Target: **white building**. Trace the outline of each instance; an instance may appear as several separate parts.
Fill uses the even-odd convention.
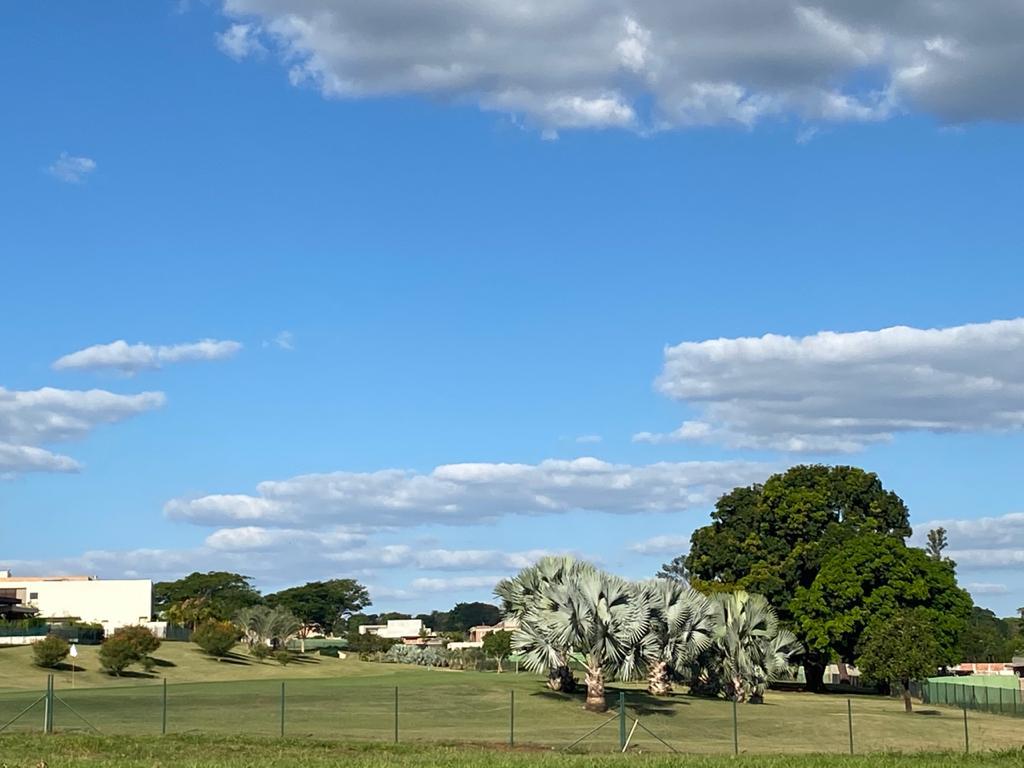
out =
[[[389,620],[383,625],[362,625],[358,627],[359,634],[368,634],[391,639],[411,639],[431,634],[431,630],[424,627],[422,620],[418,619],[410,619],[406,620]]]
[[[73,618],[84,622],[101,624],[108,634],[121,626],[145,624],[150,620],[152,609],[152,581],[147,579],[123,580],[104,580],[86,576],[16,577],[9,571],[0,570],[0,595],[17,598],[21,604],[36,608],[40,618],[49,619]]]

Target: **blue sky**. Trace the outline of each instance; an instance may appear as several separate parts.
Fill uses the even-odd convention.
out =
[[[491,583],[543,551],[573,551],[632,577],[648,576],[680,550],[721,491],[801,461],[844,462],[872,469],[909,503],[916,528],[943,520],[964,582],[979,602],[1007,615],[1024,602],[1024,502],[1019,482],[1024,423],[1024,321],[1021,300],[1024,277],[1019,221],[1024,109],[1005,58],[987,54],[1024,21],[1011,8],[987,30],[953,16],[867,19],[838,1],[826,20],[771,0],[798,21],[769,28],[774,59],[738,58],[728,34],[755,22],[734,2],[707,5],[728,14],[699,62],[686,59],[686,28],[657,0],[576,3],[562,17],[526,2],[515,24],[485,2],[471,20],[437,0],[405,19],[393,0],[371,6],[348,0],[232,0],[226,3],[7,4],[0,13],[0,43],[10,76],[0,84],[4,118],[0,123],[0,509],[6,529],[0,567],[168,578],[196,569],[237,568],[267,589],[348,574],[370,584],[376,608],[418,611],[489,596]],[[56,365],[63,356],[120,340],[141,347],[96,349]],[[702,67],[709,73],[688,83],[672,75]],[[572,53],[549,61],[546,38]]]

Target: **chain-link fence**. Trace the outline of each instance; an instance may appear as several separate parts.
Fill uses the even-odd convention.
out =
[[[640,690],[609,691],[607,713],[585,712],[582,697],[548,691],[540,680],[438,670],[436,684],[382,685],[378,678],[362,682],[357,679],[256,680],[221,683],[149,683],[86,689],[54,686],[52,676],[43,691],[0,692],[0,732],[49,732],[88,731],[125,735],[202,734],[304,737],[352,741],[471,743],[592,752],[633,751],[705,754],[756,753],[869,753],[885,751],[969,751],[1022,747],[1024,739],[1018,720],[982,713],[969,714],[967,707],[924,710],[920,702],[914,715],[903,715],[901,706],[887,698],[770,694],[765,705],[748,705],[681,695],[653,697]]]
[[[947,682],[933,680],[913,685],[912,691],[923,703],[957,707],[971,710],[1011,716],[1024,717],[1024,693],[1019,686],[1018,678],[1007,678],[1019,687],[997,686],[988,685],[982,686],[956,682],[954,678]]]

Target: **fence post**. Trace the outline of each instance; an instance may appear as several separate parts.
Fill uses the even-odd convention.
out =
[[[738,726],[737,703],[737,698],[735,692],[732,701],[733,729],[734,755],[739,755],[738,736]]]
[[[969,754],[969,741],[968,718],[966,703],[963,710],[964,733],[965,747],[965,754]]]
[[[167,729],[167,679],[163,678],[162,695],[162,707],[161,730],[161,735],[166,735]]]
[[[52,733],[53,692],[53,674],[47,675],[47,686],[44,701],[44,715],[43,730],[44,734],[48,734]]]
[[[285,682],[282,680],[280,695],[280,736],[284,738],[285,732]]]
[[[394,741],[397,745],[399,741],[399,688],[396,684],[394,691]]]
[[[854,738],[853,733],[852,710],[852,700],[848,697],[848,718],[849,740],[849,751],[852,756],[854,753]]]
[[[620,751],[624,751],[626,744],[626,721],[625,698],[625,691],[619,691],[619,725]]]
[[[509,742],[510,747],[514,746],[515,742],[515,691],[510,689],[510,719]]]

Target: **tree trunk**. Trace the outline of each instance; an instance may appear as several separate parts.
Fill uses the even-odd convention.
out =
[[[905,711],[907,713],[912,713],[913,708],[909,680],[902,680],[903,696]]]
[[[820,653],[812,651],[805,656],[804,662],[805,682],[807,690],[811,692],[820,693],[825,691],[824,682],[824,675],[826,667],[826,661]]]
[[[552,667],[549,671],[548,680],[547,684],[550,689],[565,693],[573,693],[576,689],[576,680],[573,675],[571,669],[566,665],[556,667]]]
[[[603,670],[600,669],[592,670],[588,668],[585,679],[587,690],[585,709],[595,712],[606,712],[608,708],[605,696],[605,684]]]
[[[648,682],[648,691],[651,695],[658,696],[666,696],[672,694],[672,686],[670,672],[668,663],[664,661],[659,661],[651,667]]]
[[[497,665],[497,672],[498,674],[502,673],[503,670],[502,665],[502,659],[499,655],[499,657],[496,657]]]

